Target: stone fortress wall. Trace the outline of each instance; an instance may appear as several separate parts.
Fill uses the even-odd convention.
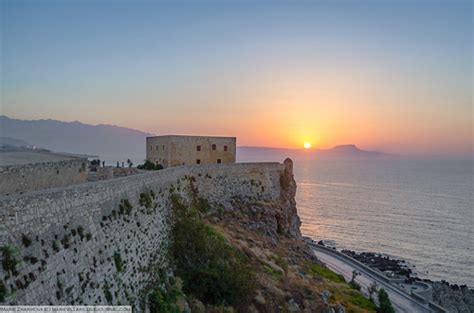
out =
[[[169,243],[171,226],[170,193],[177,192],[188,202],[193,193],[226,210],[231,210],[233,201],[277,201],[283,192],[280,178],[285,171],[285,165],[278,163],[240,163],[242,164],[184,166],[115,179],[0,197],[0,239],[2,266],[0,270],[0,302],[11,304],[132,304],[137,306],[143,290],[156,280],[157,268],[165,268],[167,264],[166,251]]]
[[[0,195],[5,195],[48,188],[66,186],[86,182],[88,174],[87,169],[88,162],[86,158],[68,157],[50,153],[16,152],[11,155],[4,153],[0,153],[0,157],[3,160],[10,157],[14,159],[18,157],[21,159],[26,154],[33,159],[30,162],[24,159],[15,165],[15,159],[12,163],[0,164]],[[38,156],[44,157],[38,161]]]

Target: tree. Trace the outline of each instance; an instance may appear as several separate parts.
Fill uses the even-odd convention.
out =
[[[360,272],[353,270],[352,275],[352,277],[349,283],[349,284],[353,289],[360,290],[361,288],[359,284],[355,281],[356,277],[360,275]]]
[[[98,159],[93,159],[95,160],[91,160],[90,163],[91,166],[100,166],[100,162],[102,162]]]
[[[395,311],[392,305],[388,295],[384,289],[382,287],[378,292],[379,304],[379,308],[377,309],[377,313],[395,313]]]
[[[373,302],[373,294],[377,292],[377,283],[375,281],[368,287],[369,297],[372,302]]]
[[[353,270],[352,273],[352,277],[351,281],[355,281],[355,278],[361,274],[356,270]]]

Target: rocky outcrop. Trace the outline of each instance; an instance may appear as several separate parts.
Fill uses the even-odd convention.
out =
[[[467,286],[450,285],[450,284],[444,281],[438,282],[432,282],[432,287],[433,301],[437,303],[448,310],[448,312],[457,313],[469,313],[474,312],[474,290],[467,288]]]
[[[241,251],[252,261],[252,270],[256,273],[255,294],[252,302],[245,308],[244,312],[341,312],[349,311],[366,312],[374,311],[375,307],[369,300],[364,298],[359,292],[352,289],[340,278],[335,279],[332,275],[323,278],[318,272],[330,273],[325,266],[319,262],[311,249],[303,242],[300,230],[301,223],[297,211],[295,198],[297,186],[293,174],[293,163],[291,159],[286,159],[279,178],[279,198],[269,200],[241,199],[211,204],[205,219],[213,226],[220,230],[231,245]],[[224,212],[217,209],[220,207],[225,208]]]
[[[391,272],[396,276],[404,279],[405,284],[413,284],[421,281],[431,286],[430,298],[432,298],[433,302],[441,306],[451,313],[470,313],[474,312],[474,290],[469,288],[465,285],[460,286],[455,284],[452,285],[445,281],[432,281],[428,279],[422,279],[413,275],[412,271],[404,260],[392,258],[378,253],[368,252],[364,252],[358,253],[344,248],[341,252],[365,264],[382,272]],[[317,244],[324,245],[322,241]]]
[[[284,162],[285,169],[284,170],[280,177],[281,195],[281,208],[277,215],[278,225],[280,229],[286,232],[290,235],[295,238],[301,238],[301,234],[300,229],[301,222],[297,213],[296,203],[295,198],[297,186],[294,179],[293,170],[293,163],[291,159],[287,158]]]

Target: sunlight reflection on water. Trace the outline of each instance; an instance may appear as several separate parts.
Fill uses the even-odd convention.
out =
[[[302,221],[302,233],[318,240],[322,239],[335,241],[338,247],[361,251],[381,252],[401,258],[415,265],[420,276],[435,279],[444,279],[454,283],[464,283],[474,287],[473,231],[471,226],[474,222],[473,203],[473,172],[472,161],[416,161],[410,160],[344,161],[315,160],[295,162],[295,177],[298,183],[297,198],[298,212]]]

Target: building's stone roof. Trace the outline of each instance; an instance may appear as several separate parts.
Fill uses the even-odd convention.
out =
[[[223,138],[234,139],[237,137],[233,136],[214,136],[196,135],[159,135],[157,136],[148,136],[145,138]]]

